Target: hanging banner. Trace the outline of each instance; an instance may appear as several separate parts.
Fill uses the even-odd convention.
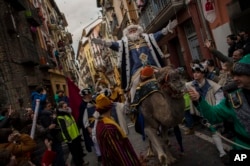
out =
[[[214,0],[201,0],[202,4],[201,2],[202,6],[203,12],[205,18],[209,23],[213,23],[215,21],[216,17],[216,12],[214,2]]]

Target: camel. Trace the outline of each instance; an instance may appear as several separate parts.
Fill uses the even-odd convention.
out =
[[[148,156],[152,154],[152,147],[156,151],[159,161],[161,165],[165,166],[174,162],[175,158],[171,154],[168,149],[168,142],[167,133],[168,129],[177,125],[180,124],[183,119],[184,115],[184,105],[183,92],[185,85],[185,83],[180,74],[178,70],[174,69],[168,66],[163,68],[158,69],[158,71],[155,75],[157,80],[157,84],[160,88],[159,90],[149,94],[140,103],[137,107],[139,111],[143,116],[144,120],[144,134],[148,137],[150,145]],[[161,126],[161,136],[157,136],[157,132]]]

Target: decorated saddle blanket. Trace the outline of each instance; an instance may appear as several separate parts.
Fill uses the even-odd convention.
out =
[[[142,82],[137,86],[135,94],[134,99],[130,106],[133,107],[137,107],[146,97],[155,92],[159,91],[158,83],[156,79],[154,78],[143,82]]]

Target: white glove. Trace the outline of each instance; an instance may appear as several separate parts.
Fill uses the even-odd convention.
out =
[[[96,38],[94,38],[90,40],[95,44],[97,44],[102,45],[106,47],[109,47],[113,44],[110,42],[108,42],[104,40]]]
[[[175,18],[172,22],[170,19],[168,24],[164,29],[163,27],[162,32],[165,36],[168,32],[173,33],[173,29],[178,25],[178,23],[176,19]]]

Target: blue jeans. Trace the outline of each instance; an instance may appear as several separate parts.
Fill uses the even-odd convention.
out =
[[[187,129],[188,128],[192,128],[193,126],[193,122],[194,124],[193,119],[193,118],[191,114],[190,115],[190,110],[186,110],[184,115],[186,124]]]

